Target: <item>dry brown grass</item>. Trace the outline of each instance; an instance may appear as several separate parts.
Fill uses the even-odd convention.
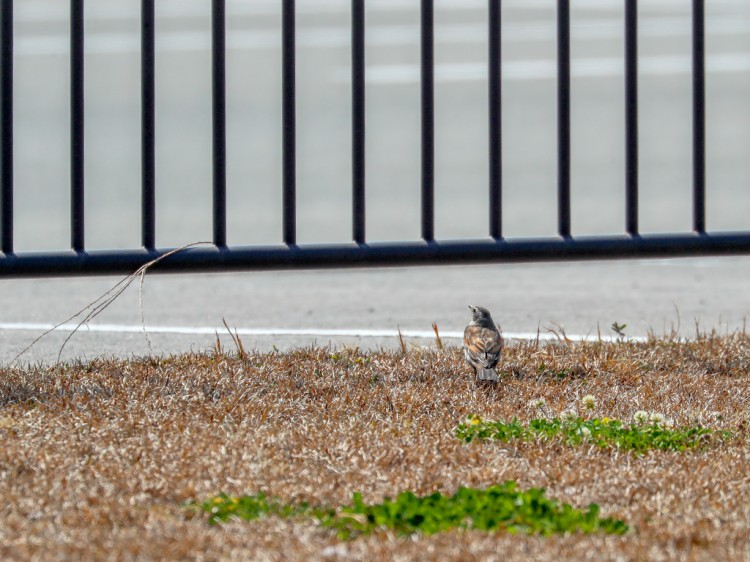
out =
[[[656,339],[647,343],[512,344],[507,347],[501,384],[481,387],[473,379],[456,348],[363,354],[356,350],[305,349],[286,354],[224,353],[126,361],[110,360],[40,369],[0,370],[0,559],[97,559],[234,559],[502,560],[612,559],[750,560],[750,448],[745,435],[750,395],[750,338],[736,335],[683,342]],[[419,493],[452,492],[460,485],[482,487],[514,478],[523,487],[546,487],[551,497],[582,507],[593,501],[601,505],[603,515],[626,519],[633,531],[622,537],[573,535],[548,538],[467,532],[400,538],[384,532],[345,543],[312,522],[271,519],[212,527],[180,504],[224,491],[231,494],[264,492],[288,500],[336,505],[348,502],[354,490],[372,501],[409,489]],[[734,431],[740,438],[702,452],[650,452],[643,457],[546,443],[473,443],[465,446],[451,435],[457,422],[474,413],[488,419],[529,419],[539,415],[528,406],[532,399],[543,397],[552,413],[576,404],[588,393],[598,397],[596,415],[629,419],[636,410],[660,411],[681,425],[699,423]]]

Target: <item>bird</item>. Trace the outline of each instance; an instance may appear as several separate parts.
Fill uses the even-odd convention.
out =
[[[499,381],[495,367],[500,359],[503,346],[502,336],[494,322],[489,311],[484,307],[468,305],[472,312],[472,320],[464,330],[463,347],[465,359],[475,370],[479,381]]]

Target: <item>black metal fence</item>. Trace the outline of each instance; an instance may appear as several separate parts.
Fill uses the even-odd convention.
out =
[[[296,235],[296,181],[295,0],[282,0],[283,200],[283,244],[275,246],[228,246],[226,235],[226,153],[225,0],[212,0],[213,230],[213,247],[192,247],[173,254],[156,265],[154,271],[198,271],[502,262],[517,261],[737,254],[750,252],[750,230],[736,233],[707,233],[705,217],[705,93],[704,0],[692,0],[693,231],[666,235],[640,235],[638,221],[638,21],[636,0],[625,0],[625,128],[626,142],[624,234],[616,236],[571,237],[571,163],[570,0],[557,0],[558,194],[558,238],[504,239],[502,226],[501,49],[501,0],[487,0],[489,137],[488,232],[487,239],[447,241],[436,239],[434,228],[434,141],[436,133],[434,125],[434,0],[421,0],[421,240],[392,243],[368,243],[366,238],[365,185],[366,150],[365,145],[365,0],[351,0],[352,104],[352,244],[298,245]],[[86,252],[84,204],[84,0],[70,0],[70,27],[71,252],[14,253],[13,198],[13,0],[0,0],[1,127],[0,140],[0,231],[1,239],[0,276],[38,276],[125,273],[172,251],[168,248],[158,248],[155,237],[155,0],[141,0],[141,35],[142,249]]]

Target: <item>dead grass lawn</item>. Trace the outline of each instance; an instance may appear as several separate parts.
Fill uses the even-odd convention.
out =
[[[458,349],[363,353],[356,350],[304,349],[284,354],[211,354],[125,361],[101,360],[82,365],[0,370],[0,559],[74,560],[81,559],[313,560],[318,559],[419,560],[586,560],[750,560],[750,446],[745,432],[750,418],[750,338],[738,335],[683,342],[656,339],[647,343],[509,344],[500,385],[480,386],[472,378]],[[582,508],[593,501],[602,507],[602,515],[623,518],[633,529],[623,537],[573,535],[548,538],[467,532],[400,538],[384,532],[345,543],[312,522],[271,519],[212,527],[181,505],[222,491],[232,494],[264,492],[287,500],[336,505],[347,503],[356,490],[372,502],[408,489],[420,494],[454,491],[459,485],[482,487],[515,478],[521,487],[546,487],[549,496]],[[577,405],[589,393],[598,399],[594,415],[630,420],[636,410],[659,411],[680,425],[701,424],[734,431],[738,439],[695,453],[652,452],[642,456],[548,443],[461,443],[452,436],[453,427],[471,413],[487,419],[530,419],[539,415],[528,403],[544,397],[550,414]]]

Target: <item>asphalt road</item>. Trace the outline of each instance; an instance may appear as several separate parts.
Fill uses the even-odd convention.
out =
[[[76,332],[61,355],[63,361],[106,355],[126,356],[210,350],[219,335],[225,347],[234,348],[222,322],[238,330],[246,349],[272,350],[311,345],[356,345],[368,349],[397,346],[396,330],[400,327],[410,345],[434,345],[431,326],[434,321],[448,343],[454,344],[469,319],[468,303],[488,306],[507,337],[553,336],[550,329],[573,336],[612,337],[611,323],[628,324],[624,331],[630,337],[669,334],[674,330],[687,337],[716,330],[721,334],[743,329],[750,310],[745,283],[750,272],[750,258],[705,259],[431,268],[171,276],[147,276],[141,297],[136,282],[92,323],[99,331]],[[5,306],[0,331],[3,342],[0,361],[10,361],[50,325],[63,322],[110,289],[119,279],[100,278],[77,280],[3,281]],[[22,362],[55,361],[69,330],[47,336],[21,357]],[[141,333],[141,309],[150,334]]]
[[[245,331],[246,346],[264,348],[322,343],[393,346],[394,327],[425,333],[434,320],[444,332],[458,333],[467,319],[466,304],[484,304],[493,310],[507,333],[533,333],[554,321],[572,334],[606,333],[611,322],[627,323],[629,335],[668,331],[674,325],[691,334],[697,318],[704,329],[737,329],[748,311],[745,284],[750,262],[744,259],[692,260],[293,273],[148,277],[143,306],[147,326],[171,328],[149,336],[156,354],[210,347],[223,319]],[[139,69],[138,2],[102,0],[86,5],[86,235],[89,248],[128,248],[139,244]],[[16,4],[15,161],[17,251],[68,248],[68,158],[67,7],[57,0],[29,0]],[[157,244],[167,248],[210,238],[210,2],[182,0],[157,2]],[[228,238],[230,244],[279,243],[281,230],[280,54],[279,2],[271,0],[228,1]],[[346,241],[350,235],[349,14],[346,0],[298,1],[298,234],[300,243]],[[418,2],[403,0],[368,2],[367,82],[368,236],[370,240],[415,239],[419,234],[419,163]],[[503,3],[503,52],[504,224],[506,236],[553,235],[556,225],[555,19],[551,1],[510,0]],[[436,1],[436,233],[442,239],[486,236],[487,133],[485,1]],[[573,107],[573,234],[622,233],[624,211],[623,2],[600,0],[573,2]],[[690,227],[691,146],[689,1],[658,0],[640,6],[640,219],[643,232],[687,231]],[[734,0],[707,2],[708,226],[714,230],[746,229],[750,197],[750,120],[746,100],[750,85],[750,3]],[[104,292],[116,279],[2,281],[2,360],[8,361],[46,325],[61,322]],[[137,291],[129,292],[96,319],[106,331],[75,334],[65,357],[143,354],[150,350],[141,332]],[[23,357],[29,360],[53,360],[65,334],[53,334]]]

